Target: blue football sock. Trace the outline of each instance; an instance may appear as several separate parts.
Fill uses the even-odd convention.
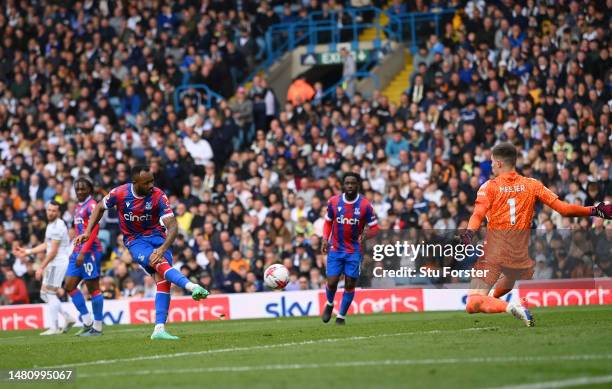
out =
[[[103,319],[103,306],[104,300],[103,295],[99,292],[101,291],[94,291],[92,294],[91,303],[92,301],[92,307],[94,318],[94,320],[98,321],[102,321]]]
[[[349,291],[351,292],[344,290],[340,310],[339,315],[343,317],[345,316],[353,300],[355,293],[354,291]]]
[[[189,282],[189,281],[182,273],[172,267],[165,272],[164,277],[166,280],[171,282],[171,283],[175,284],[184,289],[186,288],[186,286]]]
[[[336,289],[331,290],[327,285],[326,288],[326,293],[327,301],[329,304],[333,304],[336,292]]]
[[[77,288],[70,292],[69,293],[69,294],[75,307],[82,316],[87,315],[89,312],[84,298],[81,292],[78,288]]]
[[[155,298],[156,320],[156,324],[163,324],[166,322],[168,314],[170,303],[170,294],[165,292],[157,292]]]

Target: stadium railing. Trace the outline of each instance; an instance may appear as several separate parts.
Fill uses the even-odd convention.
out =
[[[352,50],[359,50],[359,34],[370,27],[375,29],[374,49],[380,49],[384,39],[408,43],[412,52],[416,52],[418,46],[432,33],[440,35],[442,22],[453,17],[455,9],[445,9],[434,12],[392,14],[388,11],[373,7],[363,7],[361,8],[347,8],[343,12],[350,16],[351,22],[338,29],[338,12],[332,11],[328,12],[329,19],[321,20],[324,15],[322,11],[313,12],[309,14],[308,19],[293,23],[280,23],[271,26],[266,33],[265,40],[267,57],[257,70],[262,70],[268,68],[285,53],[293,50],[299,46],[306,45],[308,53],[313,53],[318,44],[329,44],[329,52],[336,52],[338,43],[350,43]],[[384,14],[389,20],[388,24],[383,26],[380,21]]]
[[[324,91],[321,97],[316,98],[322,101],[329,98],[335,98],[336,94],[336,89],[344,83],[350,81],[352,78],[355,83],[360,79],[367,78],[372,78],[375,89],[380,89],[380,82],[379,77],[375,74],[370,72],[364,71],[358,71],[360,72],[355,72],[353,76],[349,77],[344,77]],[[372,96],[367,95],[364,95],[364,97],[368,98]],[[316,100],[315,103],[319,103]]]
[[[407,44],[413,53],[417,51],[418,46],[422,43],[433,33],[440,35],[442,25],[445,20],[450,20],[455,13],[455,9],[443,9],[425,13],[408,13],[394,14],[376,7],[361,7],[359,8],[347,8],[342,11],[350,17],[350,22],[338,29],[338,11],[329,11],[327,19],[323,19],[324,13],[320,11],[310,13],[307,19],[292,23],[280,23],[272,25],[267,31],[265,37],[265,56],[259,64],[241,83],[243,85],[251,81],[255,75],[268,72],[269,68],[286,53],[305,45],[308,53],[314,53],[316,46],[322,44],[329,44],[329,52],[338,52],[338,44],[344,43],[349,44],[353,50],[359,49],[359,34],[369,28],[375,28],[375,37],[372,48],[376,51],[384,51],[385,47],[382,41],[389,40]],[[222,96],[203,84],[187,84],[189,77],[184,77],[183,84],[174,92],[174,104],[177,112],[182,110],[182,97],[191,89],[204,93],[197,93],[198,104],[205,103],[209,108],[214,102],[222,100]],[[326,95],[335,93],[335,85],[325,91]],[[384,27],[381,23],[384,14],[388,17],[388,22]],[[367,71],[362,66],[359,78],[368,77],[362,73]]]

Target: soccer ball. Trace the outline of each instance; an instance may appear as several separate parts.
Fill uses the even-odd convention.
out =
[[[270,288],[279,290],[284,288],[288,284],[289,280],[289,273],[288,269],[284,266],[280,264],[274,264],[265,269],[264,275],[264,282],[266,286]]]

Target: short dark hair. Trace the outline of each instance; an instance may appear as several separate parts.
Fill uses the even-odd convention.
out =
[[[512,143],[506,142],[502,142],[493,147],[492,151],[492,155],[497,159],[501,160],[505,163],[514,167],[516,164],[518,153],[516,147]]]
[[[60,203],[59,203],[55,200],[50,200],[47,205],[51,205],[59,207],[61,206]]]
[[[148,172],[151,170],[150,169],[149,165],[145,164],[137,164],[139,165],[135,165],[131,170],[131,177],[134,178],[138,176],[143,172]]]
[[[74,184],[75,188],[79,182],[83,182],[84,183],[89,187],[92,192],[94,188],[94,186],[93,182],[89,177],[85,176],[80,176],[75,180]]]
[[[349,177],[354,177],[357,181],[360,186],[361,182],[361,178],[360,175],[354,172],[348,172],[344,174],[342,178],[342,182],[344,185],[345,180]]]

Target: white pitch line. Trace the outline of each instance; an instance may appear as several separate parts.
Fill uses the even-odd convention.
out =
[[[487,330],[498,329],[498,327],[483,327],[481,328],[471,328],[456,330],[442,330],[420,331],[362,336],[332,338],[328,338],[304,341],[253,346],[216,349],[168,354],[161,354],[127,358],[100,360],[90,361],[71,364],[66,364],[43,367],[46,368],[63,368],[111,364],[149,360],[167,359],[220,353],[243,352],[280,348],[327,343],[333,343],[347,341],[357,341],[388,337],[395,337],[413,335],[435,334],[447,332],[460,332],[483,331]]]
[[[505,386],[496,388],[497,389],[552,389],[569,387],[574,386],[609,383],[612,382],[612,375],[605,375],[607,376],[583,377],[578,377],[570,379],[554,381],[548,381],[536,383],[516,385]]]
[[[602,355],[576,355],[558,356],[492,357],[460,358],[407,359],[401,360],[377,360],[355,361],[325,363],[285,364],[258,365],[252,366],[224,366],[205,368],[171,369],[173,374],[202,373],[232,372],[236,373],[271,370],[289,370],[352,367],[413,365],[428,365],[478,363],[531,363],[561,361],[593,360],[612,359],[612,353]],[[88,378],[114,376],[126,376],[167,374],[166,370],[131,370],[116,372],[111,372],[87,374],[78,374],[78,378]],[[541,387],[523,386],[512,387],[513,388],[535,389]],[[557,388],[557,386],[544,386],[540,388]],[[600,379],[608,379],[612,376],[607,376]],[[601,381],[602,383],[611,381]],[[590,381],[594,383],[599,381]],[[587,379],[591,377],[583,377]]]

